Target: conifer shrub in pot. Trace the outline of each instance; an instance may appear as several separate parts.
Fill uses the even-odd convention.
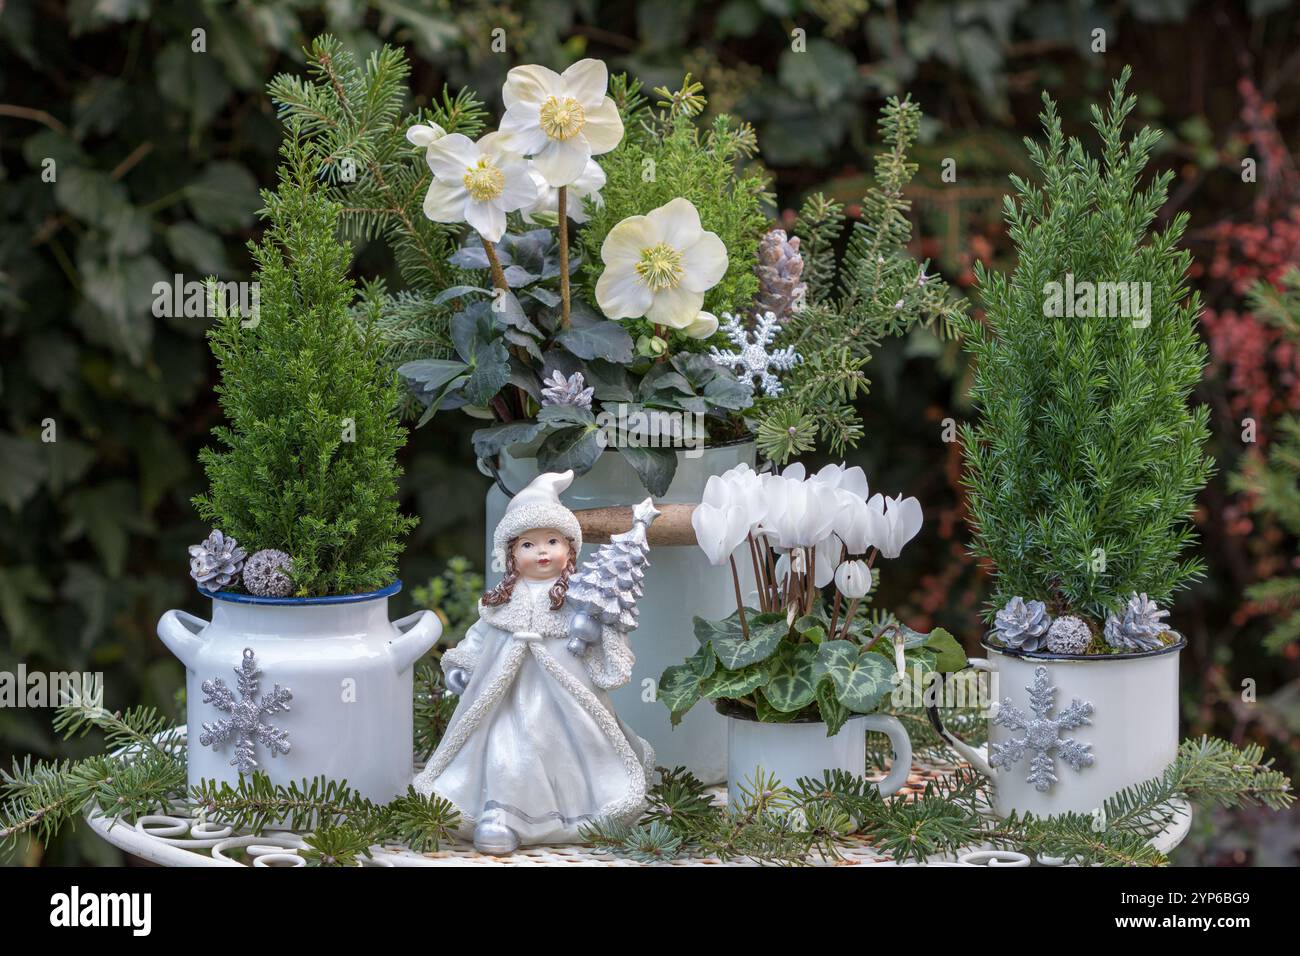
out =
[[[375,335],[350,314],[357,294],[348,275],[350,248],[335,236],[339,209],[315,188],[312,171],[319,159],[290,126],[278,190],[263,192],[269,226],[254,252],[261,297],[257,313],[244,315],[222,309],[208,335],[222,375],[217,391],[229,422],[214,429],[216,444],[201,453],[210,488],[193,502],[214,530],[207,540],[191,548],[191,574],[212,605],[210,622],[183,611],[169,610],[158,622],[158,636],[187,667],[188,783],[212,780],[236,784],[241,776],[261,771],[281,785],[324,774],[381,803],[406,792],[413,761],[413,665],[442,632],[437,614],[426,609],[390,624],[387,599],[402,588],[394,573],[402,540],[415,521],[398,513],[396,453],[405,438],[397,413],[401,387],[382,361]]]
[[[962,432],[974,551],[991,568],[995,585],[983,658],[968,663],[989,673],[993,683],[988,752],[973,750],[942,729],[937,709],[929,711],[940,732],[994,782],[994,806],[999,813],[1094,812],[1111,794],[1161,775],[1178,749],[1178,657],[1185,642],[1160,607],[1203,572],[1200,559],[1181,555],[1195,537],[1190,523],[1195,499],[1214,467],[1205,453],[1208,409],[1188,404],[1207,359],[1196,330],[1200,303],[1186,283],[1191,254],[1177,248],[1188,218],[1179,213],[1163,231],[1149,232],[1172,175],[1164,172],[1143,189],[1138,180],[1159,134],[1146,127],[1125,141],[1122,128],[1136,101],[1125,93],[1129,70],[1114,84],[1108,109],[1093,108],[1093,123],[1103,150],[1094,158],[1080,140],[1064,137],[1054,103],[1044,94],[1044,142],[1027,144],[1041,180],[1016,182],[1005,212],[1020,260],[1009,276],[977,269],[988,325],[969,319],[962,330],[976,366],[972,396],[980,417]]]

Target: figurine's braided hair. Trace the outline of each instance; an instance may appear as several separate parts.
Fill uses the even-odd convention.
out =
[[[505,547],[506,563],[504,576],[497,586],[484,593],[481,600],[484,606],[493,607],[507,603],[512,597],[514,588],[519,578],[519,574],[513,551],[519,537],[513,537],[507,542]],[[568,544],[568,557],[564,568],[553,586],[549,589],[550,605],[552,610],[560,610],[567,594],[569,578],[576,567],[577,550],[573,538],[566,536]]]

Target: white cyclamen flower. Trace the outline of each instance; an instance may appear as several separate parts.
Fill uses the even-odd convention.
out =
[[[873,526],[869,534],[870,543],[875,546],[883,557],[891,559],[898,557],[904,545],[919,532],[923,521],[922,510],[918,500],[913,496],[902,500],[901,496],[887,499],[877,493],[868,503]]]
[[[712,565],[719,565],[726,561],[745,539],[750,527],[745,508],[738,504],[726,504],[721,507],[702,502],[693,509],[691,520],[698,544]]]
[[[589,160],[581,176],[568,186],[566,209],[567,217],[577,223],[585,223],[589,218],[584,208],[582,200],[590,196],[596,206],[603,206],[603,201],[599,191],[606,184],[606,174],[594,160]],[[558,216],[558,187],[550,186],[540,171],[533,166],[530,173],[539,190],[538,200],[521,211],[525,222],[533,223],[535,215],[544,214]]]
[[[601,310],[611,319],[646,317],[653,324],[686,330],[699,320],[705,292],[717,284],[728,268],[727,250],[717,234],[702,229],[697,209],[689,200],[679,197],[643,216],[628,217],[611,228],[602,245],[601,254],[605,267],[597,283],[596,297]]]
[[[843,596],[850,599],[861,599],[870,591],[872,580],[871,570],[865,562],[860,560],[850,560],[842,563],[835,572],[834,577],[836,587]]]
[[[613,150],[623,137],[623,125],[615,103],[607,94],[608,72],[603,62],[591,58],[578,61],[559,75],[542,66],[530,65],[510,69],[503,90],[503,99],[506,109],[499,128],[513,139],[515,148],[524,155],[532,157],[537,169],[551,187],[569,186],[582,177],[590,157]]]
[[[536,202],[538,190],[529,173],[528,164],[511,148],[509,139],[500,132],[486,134],[477,143],[460,134],[450,134],[428,143],[426,157],[434,176],[423,205],[424,215],[433,221],[447,223],[466,222],[486,240],[494,243],[500,240],[506,229],[506,214]]]

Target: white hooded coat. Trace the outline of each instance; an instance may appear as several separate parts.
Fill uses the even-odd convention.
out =
[[[579,842],[579,828],[597,819],[633,823],[642,811],[654,758],[653,749],[618,718],[605,692],[630,680],[634,657],[625,637],[606,625],[599,642],[589,645],[580,659],[566,650],[572,608],[550,609],[549,589],[554,582],[519,579],[509,602],[493,608],[479,604],[480,618],[457,646],[442,655],[443,671],[459,667],[468,671],[471,677],[438,748],[413,784],[425,796],[439,795],[452,803],[461,814],[460,837],[470,839],[477,822],[490,815],[516,832],[522,844]]]

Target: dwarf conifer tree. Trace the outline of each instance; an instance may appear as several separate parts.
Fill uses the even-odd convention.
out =
[[[1164,231],[1149,232],[1173,174],[1161,173],[1143,190],[1138,181],[1159,134],[1147,127],[1125,142],[1122,128],[1136,101],[1123,93],[1130,74],[1127,67],[1113,88],[1108,110],[1093,106],[1091,122],[1101,140],[1101,156],[1092,156],[1079,139],[1064,137],[1054,102],[1045,94],[1041,118],[1047,142],[1025,141],[1040,181],[1012,177],[1016,197],[1005,197],[1005,216],[1019,256],[1010,276],[976,267],[988,326],[970,317],[961,322],[967,347],[977,361],[972,396],[981,417],[963,432],[974,553],[991,564],[996,583],[993,605],[999,608],[1014,595],[1045,601],[1053,614],[1080,613],[1099,623],[1134,591],[1161,603],[1204,571],[1199,558],[1179,556],[1196,537],[1190,523],[1194,500],[1214,468],[1203,447],[1208,435],[1206,406],[1189,407],[1189,396],[1202,375],[1207,353],[1196,332],[1200,301],[1185,283],[1191,255],[1177,247],[1188,217],[1179,213]]]
[[[251,246],[260,290],[258,315],[221,314],[208,335],[222,376],[216,389],[229,423],[213,429],[218,444],[201,452],[211,489],[193,500],[201,516],[252,552],[267,547],[290,554],[296,591],[299,596],[358,593],[382,587],[393,581],[401,540],[416,521],[399,513],[396,495],[400,469],[394,457],[406,438],[396,412],[401,393],[394,373],[381,360],[381,346],[372,328],[359,327],[349,311],[357,295],[348,273],[351,249],[335,235],[340,208],[317,189],[312,171],[320,165],[292,127],[285,143],[278,191],[262,191],[268,227],[260,243]]]

